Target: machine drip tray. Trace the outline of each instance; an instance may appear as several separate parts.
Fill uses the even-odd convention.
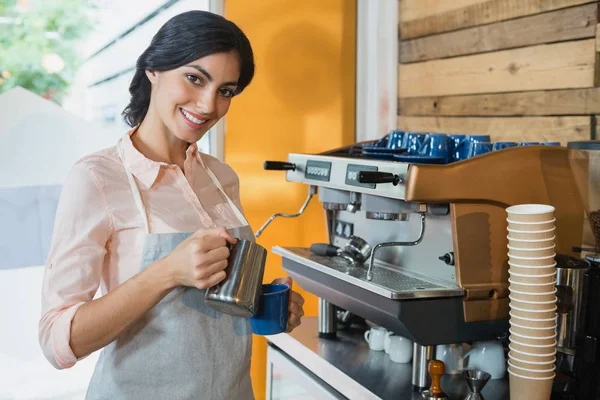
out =
[[[443,284],[431,282],[419,277],[409,275],[403,272],[388,267],[376,261],[373,270],[373,281],[366,280],[367,265],[354,266],[342,258],[338,257],[327,257],[314,255],[308,248],[285,248],[277,246],[272,249],[274,253],[298,263],[382,296],[394,300],[445,297],[458,297],[464,295],[464,290],[457,286],[444,286]]]

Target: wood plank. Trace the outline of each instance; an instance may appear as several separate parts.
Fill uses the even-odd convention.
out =
[[[453,0],[449,1],[431,0],[399,0],[399,21],[403,22],[407,21],[414,20],[463,8],[474,4],[483,3],[489,0]]]
[[[482,134],[489,134],[493,141],[558,141],[564,144],[569,141],[590,139],[592,130],[592,117],[588,116],[558,117],[493,117],[489,118],[477,117],[470,118],[450,117],[421,117],[399,116],[397,120],[397,128],[401,130],[423,132]]]
[[[450,1],[439,1],[440,5],[436,8],[435,3],[418,1],[413,0],[412,4],[401,6],[399,11],[400,25],[400,34],[402,39],[414,38],[444,32],[497,22],[583,4],[590,3],[590,0],[486,0],[474,2],[460,2],[461,8],[450,8],[442,3],[450,3]],[[409,7],[414,8],[409,14],[409,18],[417,18],[409,20],[402,16],[402,10]],[[427,7],[434,7],[422,12],[416,8]]]
[[[400,42],[399,58],[401,62],[406,63],[444,58],[540,44],[595,37],[597,20],[598,4],[594,3],[578,7],[574,7],[527,17],[437,35]]]
[[[592,88],[588,89],[573,89],[506,93],[439,97],[399,98],[399,106],[400,114],[408,116],[506,116],[529,115],[533,116],[540,115],[583,115],[600,114],[600,88]]]
[[[595,49],[595,39],[584,40],[542,45],[468,56],[400,65],[398,81],[399,87],[398,92],[400,97],[414,97],[486,93],[554,89],[594,87]]]

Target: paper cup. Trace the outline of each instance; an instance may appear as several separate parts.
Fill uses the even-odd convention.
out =
[[[556,273],[556,267],[552,265],[553,266],[542,266],[522,267],[508,264],[510,265],[510,271],[516,274],[533,276],[536,275],[544,275],[552,274]]]
[[[545,248],[532,248],[516,247],[509,244],[508,247],[509,250],[508,253],[509,256],[521,257],[530,258],[537,258],[554,257],[556,253],[555,252],[555,244]]]
[[[511,303],[509,303],[510,311],[514,316],[519,317],[527,318],[531,319],[544,320],[551,318],[556,319],[556,312],[557,308],[555,305],[552,310],[533,310],[521,308],[515,306]]]
[[[525,326],[531,328],[547,328],[555,326],[557,323],[557,319],[556,314],[554,317],[546,318],[536,318],[521,316],[517,316],[511,311],[509,311],[510,321],[511,324],[514,323],[521,326]]]
[[[556,349],[546,354],[535,354],[518,351],[512,348],[509,343],[509,359],[512,353],[514,357],[524,360],[528,360],[531,362],[539,362],[544,363],[551,362],[556,359],[556,355],[557,351]]]
[[[542,301],[522,301],[514,298],[514,297],[511,293],[509,296],[511,309],[513,307],[520,309],[539,311],[549,311],[553,310],[556,306],[557,302],[557,298],[555,296],[552,300]]]
[[[555,209],[552,205],[536,204],[522,204],[508,207],[506,210],[509,219],[517,221],[525,221],[530,222],[545,221],[554,218]]]
[[[518,324],[514,324],[511,320],[510,328],[516,335],[528,337],[549,337],[557,334],[556,329],[556,325],[552,327],[548,328],[531,328],[527,326],[523,326]]]
[[[557,289],[555,289],[552,291],[544,293],[531,293],[519,291],[516,290],[511,287],[509,287],[510,294],[514,299],[518,301],[533,302],[537,302],[550,301],[556,298]]]
[[[508,270],[510,278],[513,282],[523,284],[531,283],[544,284],[549,284],[556,281],[556,272],[549,273],[543,274],[523,274],[515,272],[510,269]]]
[[[512,222],[509,222],[507,228],[509,228],[517,231],[534,232],[543,231],[555,228],[554,222],[546,222],[542,224],[520,224]]]
[[[509,340],[517,342],[526,345],[546,345],[550,346],[556,343],[556,333],[552,334],[551,336],[538,338],[534,337],[527,337],[521,336],[515,333],[511,329]]]
[[[517,351],[530,354],[547,355],[555,350],[556,346],[556,341],[549,345],[542,345],[526,344],[522,342],[518,341],[518,339],[511,336],[510,339],[510,343],[513,349]]]
[[[555,359],[549,362],[543,362],[535,363],[515,358],[509,356],[509,361],[510,359],[511,364],[518,368],[522,368],[524,369],[538,371],[542,371],[550,369],[555,367]]]
[[[555,253],[549,256],[543,257],[532,257],[512,256],[509,251],[508,255],[509,257],[509,261],[513,264],[524,266],[546,266],[551,265],[555,263]]]
[[[514,229],[509,226],[507,230],[509,231],[508,235],[510,239],[531,240],[541,240],[553,238],[555,237],[555,229],[550,229],[538,231],[523,231]]]
[[[508,235],[507,237],[509,241],[509,245],[518,248],[531,248],[529,249],[538,248],[544,248],[549,247],[555,245],[555,236],[548,239],[534,240],[519,239],[515,239]]]
[[[510,399],[513,400],[547,400],[551,398],[553,380],[555,375],[553,373],[551,376],[542,378],[533,378],[514,372],[509,367],[509,377]]]
[[[554,376],[555,367],[553,364],[551,367],[544,370],[534,370],[515,366],[509,358],[508,363],[509,369],[516,373],[526,377],[537,378],[545,378],[549,377]]]
[[[543,283],[517,282],[511,278],[508,279],[509,285],[509,290],[512,290],[534,294],[535,293],[545,293],[556,290],[556,280],[549,283]]]

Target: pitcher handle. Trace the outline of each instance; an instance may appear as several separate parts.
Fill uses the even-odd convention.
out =
[[[370,344],[369,339],[371,331],[369,330],[367,330],[366,332],[365,330],[364,337],[368,344],[369,342]]]

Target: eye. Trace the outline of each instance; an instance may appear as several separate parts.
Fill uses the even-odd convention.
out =
[[[201,85],[202,83],[202,79],[194,75],[186,75],[186,77],[192,84],[197,85]]]
[[[234,96],[235,94],[236,93],[232,90],[227,88],[221,88],[219,92],[220,92],[221,95],[227,98],[230,98]]]

